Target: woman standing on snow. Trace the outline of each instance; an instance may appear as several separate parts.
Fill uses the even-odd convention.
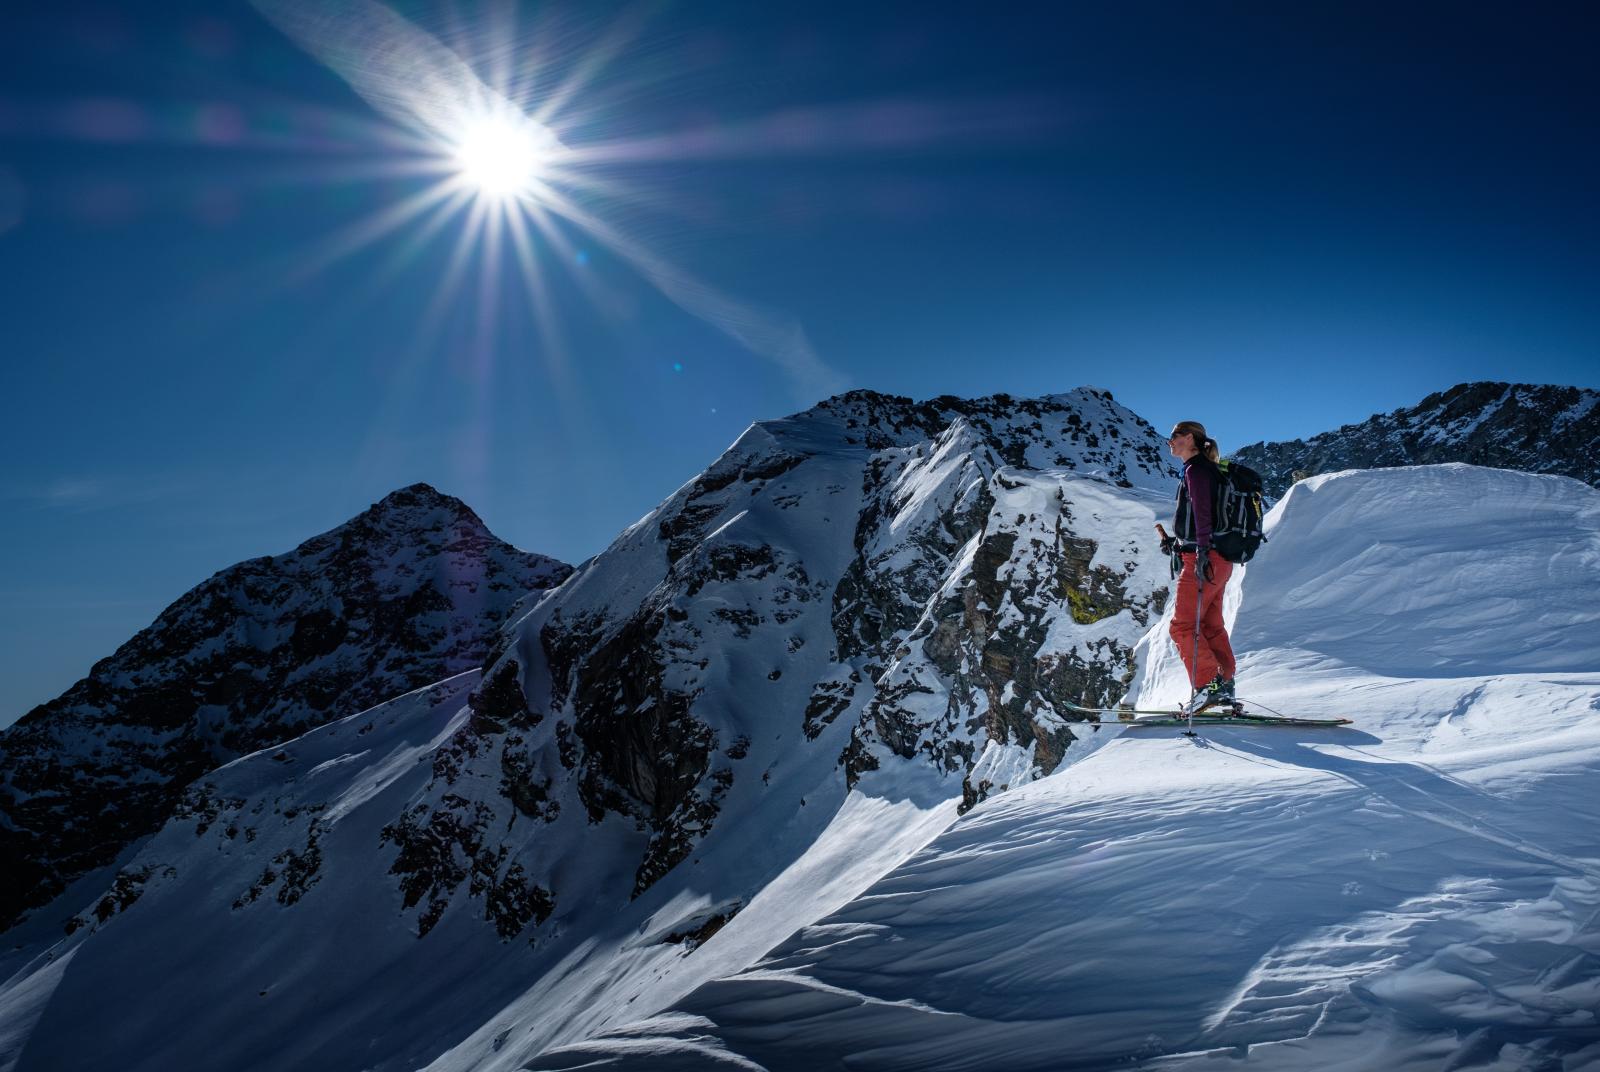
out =
[[[1220,479],[1218,447],[1199,422],[1185,421],[1177,423],[1168,441],[1170,453],[1184,463],[1174,523],[1174,534],[1162,543],[1165,553],[1180,552],[1182,564],[1170,633],[1185,665],[1196,695],[1184,706],[1185,713],[1234,702],[1235,659],[1223,620],[1223,595],[1233,565],[1212,548],[1213,508]]]

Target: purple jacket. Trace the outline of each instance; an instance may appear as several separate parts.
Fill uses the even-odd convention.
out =
[[[1218,475],[1215,465],[1198,455],[1185,462],[1177,516],[1174,522],[1176,533],[1180,540],[1209,548],[1213,529],[1213,506]],[[1193,518],[1186,518],[1186,505]],[[1185,523],[1192,520],[1192,525]]]

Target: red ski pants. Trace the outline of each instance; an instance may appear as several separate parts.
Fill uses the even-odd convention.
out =
[[[1195,552],[1182,554],[1183,567],[1178,579],[1176,602],[1170,632],[1190,676],[1192,687],[1201,689],[1218,675],[1231,679],[1235,674],[1235,659],[1223,620],[1223,593],[1233,565],[1213,550],[1209,555],[1213,576],[1202,586],[1198,585],[1195,570]],[[1199,635],[1196,643],[1197,593],[1199,604]]]

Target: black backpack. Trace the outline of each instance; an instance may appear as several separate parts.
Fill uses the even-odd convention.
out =
[[[1247,563],[1266,539],[1263,529],[1263,482],[1259,473],[1245,465],[1223,459],[1217,465],[1219,477],[1213,511],[1212,548],[1228,561],[1234,563]]]

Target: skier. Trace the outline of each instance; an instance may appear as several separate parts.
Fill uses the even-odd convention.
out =
[[[1184,463],[1173,533],[1162,542],[1163,552],[1181,554],[1182,565],[1170,633],[1186,667],[1195,694],[1183,709],[1187,713],[1234,704],[1235,659],[1223,620],[1223,594],[1233,565],[1211,547],[1215,495],[1221,475],[1216,465],[1220,457],[1216,442],[1207,436],[1204,426],[1192,420],[1177,423],[1168,441],[1170,453]]]

